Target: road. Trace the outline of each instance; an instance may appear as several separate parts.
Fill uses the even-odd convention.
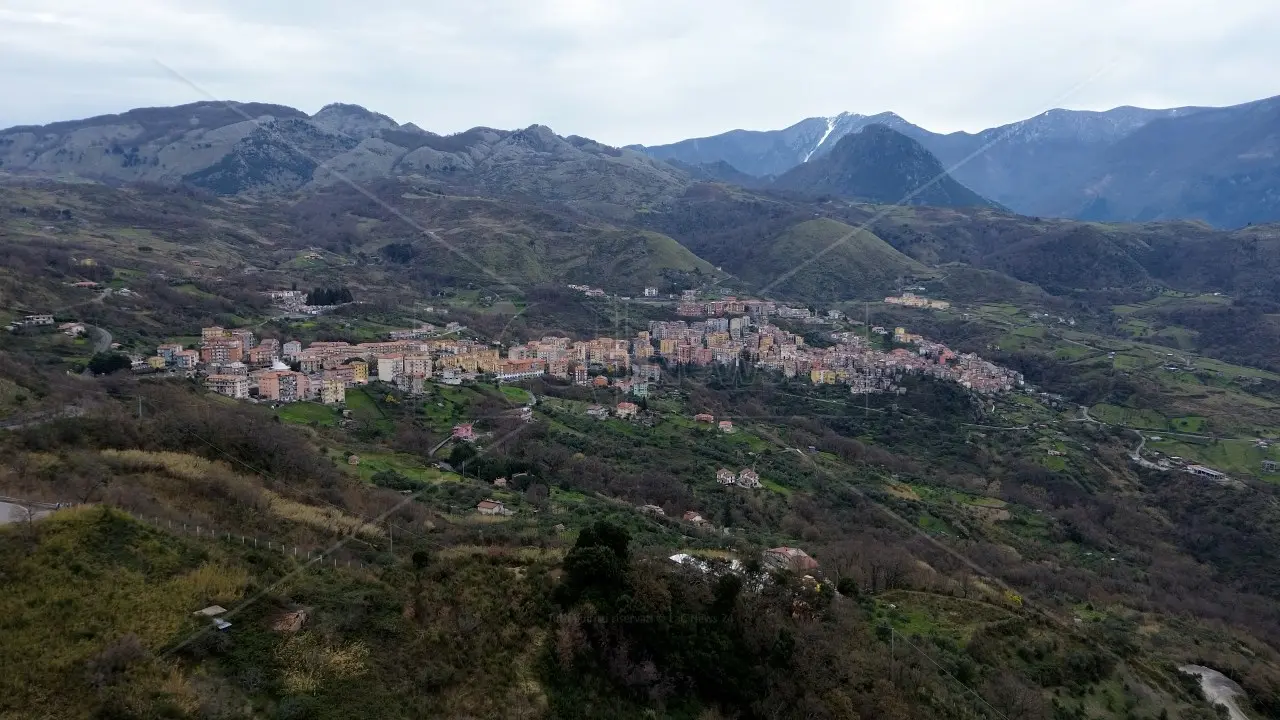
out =
[[[102,328],[95,326],[86,325],[86,331],[93,343],[93,350],[94,354],[107,352],[111,347],[113,340],[112,334],[108,331]],[[92,373],[87,366],[81,373],[85,376],[90,376]]]
[[[31,520],[36,520],[49,515],[55,507],[46,503],[8,502],[0,499],[0,525],[24,522]]]
[[[7,418],[0,422],[0,430],[12,430],[41,425],[60,418],[69,417],[78,417],[84,414],[84,409],[75,405],[69,405],[59,410],[42,412],[18,418]]]
[[[1236,700],[1237,696],[1244,695],[1241,687],[1218,671],[1200,665],[1187,665],[1179,668],[1180,671],[1198,676],[1204,693],[1211,703],[1222,706],[1227,709],[1229,720],[1249,720],[1248,716],[1241,710]]]
[[[109,350],[113,341],[113,337],[110,332],[102,328],[94,326],[86,326],[87,331],[93,341],[93,349],[95,353],[105,352]]]
[[[1161,470],[1167,470],[1167,468],[1163,468],[1155,463],[1142,459],[1141,452],[1145,446],[1146,438],[1140,431],[1135,431],[1139,435],[1140,441],[1138,445],[1131,452],[1131,459],[1137,464],[1148,469]]]

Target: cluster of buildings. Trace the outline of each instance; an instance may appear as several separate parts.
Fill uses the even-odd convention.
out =
[[[649,385],[662,377],[660,359],[668,365],[752,364],[790,377],[807,376],[814,384],[848,384],[854,393],[898,391],[897,381],[907,372],[947,379],[984,394],[1009,390],[1023,383],[1020,375],[970,354],[958,353],[900,327],[892,333],[898,347],[886,352],[856,333],[838,332],[831,335],[836,344],[825,349],[808,346],[803,337],[769,323],[768,316],[790,310],[765,301],[726,299],[705,305],[710,316],[700,320],[654,321],[632,339],[601,337],[583,341],[551,335],[502,349],[485,343],[440,335],[440,329],[430,325],[392,332],[386,340],[353,344],[345,342],[314,342],[304,348],[298,341],[257,340],[250,329],[204,328],[198,349],[163,344],[143,367],[168,368],[204,375],[211,390],[237,398],[257,397],[279,402],[314,400],[335,404],[345,402],[345,389],[377,380],[418,395],[434,377],[449,385],[483,374],[502,382],[549,376],[580,384],[615,388],[638,399],[649,396]],[[624,401],[613,411],[620,417],[634,417],[635,405]],[[732,422],[723,421],[720,430],[733,432]]]
[[[328,305],[307,305],[307,292],[300,290],[272,290],[265,293],[277,307],[289,314],[316,316],[330,310],[336,306]]]
[[[945,310],[950,307],[950,303],[947,301],[932,299],[917,295],[911,292],[905,292],[900,296],[896,296],[886,297],[883,301],[887,304],[898,305],[907,307],[924,309]]]
[[[757,489],[763,486],[759,476],[754,470],[745,468],[737,473],[725,468],[720,468],[716,474],[716,479],[718,483],[724,486],[734,486],[749,489]]]
[[[628,401],[624,401],[617,404],[613,411],[613,415],[621,419],[634,419],[638,416],[640,408],[637,404]],[[610,409],[602,405],[592,405],[587,408],[586,415],[599,419],[605,419],[611,416]]]
[[[52,314],[36,314],[27,316],[9,323],[7,327],[8,331],[15,331],[24,328],[47,328],[55,324],[55,320]],[[70,337],[78,337],[87,333],[87,326],[78,322],[66,322],[58,325],[57,330]]]
[[[13,331],[22,328],[45,327],[52,326],[55,321],[52,314],[36,314],[32,315],[27,315],[20,319],[10,322],[7,327],[8,330]]]
[[[898,391],[897,381],[905,374],[919,374],[953,382],[972,390],[986,394],[1009,391],[1024,384],[1021,374],[987,361],[973,353],[957,353],[941,343],[927,340],[900,327],[894,330],[894,342],[908,346],[885,351],[873,346],[855,333],[835,333],[836,346],[823,349],[805,348],[797,350],[793,369],[791,360],[781,351],[765,353],[758,364],[765,366],[777,366],[787,376],[807,370],[811,381],[816,384],[846,383],[855,394]]]
[[[976,391],[987,393],[1006,391],[1023,384],[1020,374],[986,361],[974,354],[956,353],[943,344],[930,341],[899,326],[893,333],[893,340],[902,347],[889,351],[883,351],[854,332],[832,333],[837,344],[826,349],[808,346],[802,337],[770,323],[763,317],[715,317],[700,321],[651,322],[649,331],[640,333],[633,343],[636,359],[659,355],[671,363],[698,365],[749,363],[792,377],[808,375],[814,384],[849,384],[855,393],[889,392],[897,389],[896,380],[905,373],[918,373],[953,381]]]
[[[661,367],[641,367],[641,363],[653,353],[645,352],[644,343],[604,337],[583,341],[573,341],[566,337],[549,336],[507,348],[506,359],[499,361],[492,372],[499,381],[510,381],[545,375],[573,381],[577,384],[609,385],[609,378],[599,374],[593,379],[590,373],[591,368],[616,375],[631,372],[633,379],[614,381],[619,390],[640,396],[647,396],[647,383],[660,377]]]
[[[747,363],[791,377],[806,376],[815,384],[848,384],[854,393],[897,391],[897,382],[905,373],[922,374],[949,380],[984,394],[1010,390],[1022,384],[1022,375],[967,353],[959,353],[898,326],[892,333],[894,343],[901,346],[887,352],[854,332],[831,333],[836,345],[822,349],[807,345],[803,337],[771,324],[767,318],[779,308],[764,301],[738,301],[731,298],[709,304],[714,315],[701,320],[651,321],[648,328],[629,340],[602,337],[582,342],[560,337],[546,337],[509,348],[493,369],[481,367],[479,372],[492,372],[501,382],[545,375],[603,387],[612,386],[637,397],[648,396],[650,382],[656,382],[662,373],[658,358],[667,364],[702,366]],[[720,311],[754,310],[755,315],[713,316]],[[590,373],[597,370],[616,376],[630,370],[630,378],[614,379]],[[888,335],[888,331],[878,327],[879,334]],[[724,431],[733,431],[730,422]]]
[[[758,320],[773,317],[815,323],[827,322],[841,318],[842,314],[837,311],[830,311],[824,316],[817,315],[808,308],[780,305],[772,301],[729,297],[704,302],[699,300],[696,291],[684,291],[676,310],[677,315],[683,317],[722,317],[736,315],[747,315]]]
[[[178,344],[160,345],[155,356],[140,362],[153,369],[172,369],[202,376],[210,390],[241,400],[255,393],[258,398],[279,402],[318,401],[328,404],[344,404],[346,389],[376,380],[392,384],[411,394],[422,393],[428,380],[438,372],[446,379],[458,379],[460,373],[496,372],[501,362],[498,351],[476,341],[428,337],[436,331],[428,326],[392,333],[392,339],[368,343],[314,342],[304,348],[299,341],[282,342],[271,338],[258,340],[251,330],[216,327],[203,328],[198,348],[188,349]]]
[[[581,292],[588,297],[605,297],[606,293],[603,289],[589,287],[591,286],[583,285],[569,284],[568,287],[573,290]]]

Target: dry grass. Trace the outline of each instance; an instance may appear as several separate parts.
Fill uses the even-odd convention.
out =
[[[243,592],[249,581],[249,576],[243,569],[206,563],[175,580],[178,590],[189,596],[206,598],[210,604],[215,604],[229,602],[242,596]]]
[[[261,487],[252,479],[236,473],[227,465],[184,453],[129,450],[104,450],[101,455],[119,470],[137,472],[158,472],[203,488],[210,488],[216,484],[223,490],[234,489],[232,495],[243,504],[259,508],[277,518],[297,523],[314,529],[340,534],[356,533],[369,537],[382,537],[384,531],[336,508],[311,505],[293,500]]]
[[[230,472],[227,467],[190,454],[171,452],[152,452],[137,450],[108,450],[101,451],[102,456],[121,469],[136,471],[163,471],[175,477],[188,480],[199,481],[215,473]]]
[[[326,644],[321,636],[313,632],[304,632],[289,637],[276,651],[276,657],[282,668],[282,685],[291,694],[312,694],[323,685],[357,677],[366,672],[369,650],[363,643],[356,642],[335,646]]]
[[[382,537],[385,531],[378,527],[334,508],[313,506],[294,501],[267,490],[262,490],[268,501],[269,512],[277,517],[306,525],[313,528],[344,534],[356,533],[369,537]]]
[[[902,499],[911,500],[920,500],[920,496],[909,486],[895,483],[886,485],[886,490],[889,494]]]

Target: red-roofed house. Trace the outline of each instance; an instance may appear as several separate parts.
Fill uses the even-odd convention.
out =
[[[819,563],[801,549],[783,546],[764,551],[762,559],[765,566],[775,570],[809,571],[819,568]]]

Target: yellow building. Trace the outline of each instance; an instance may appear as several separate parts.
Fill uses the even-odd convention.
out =
[[[490,373],[495,372],[500,362],[498,350],[494,349],[485,349],[470,352],[447,355],[442,358],[442,364],[445,369],[457,368],[466,372],[481,372]]]
[[[834,370],[816,369],[812,369],[810,373],[810,379],[813,384],[833,384],[837,382],[837,374]]]
[[[350,364],[353,369],[353,383],[361,385],[369,383],[369,364],[363,361],[352,361]]]
[[[150,368],[155,369],[162,369],[167,365],[164,357],[158,355],[147,358],[147,362]]]
[[[665,356],[674,355],[679,344],[679,343],[676,339],[668,338],[664,338],[659,341],[659,352]]]

